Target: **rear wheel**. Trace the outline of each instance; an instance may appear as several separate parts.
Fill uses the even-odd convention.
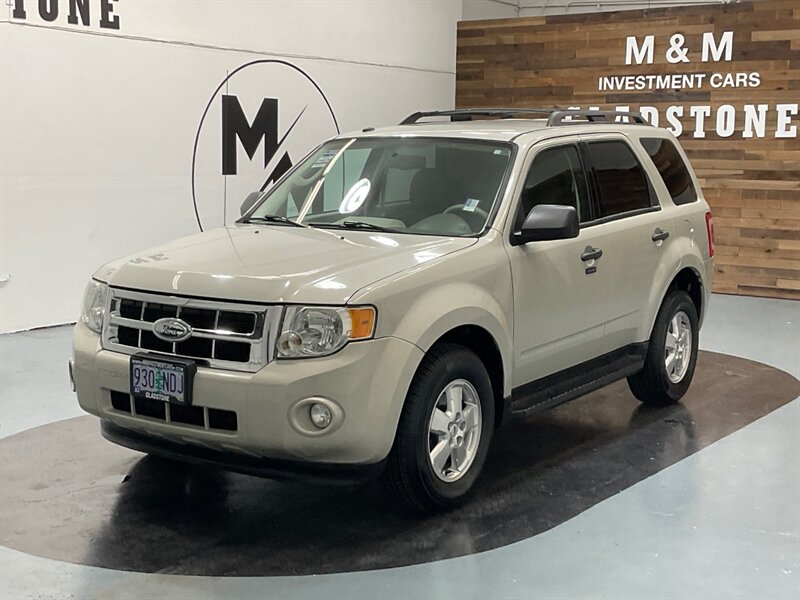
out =
[[[464,347],[452,344],[441,344],[430,351],[415,375],[408,393],[384,477],[386,485],[391,494],[417,510],[430,511],[446,508],[457,503],[466,496],[480,473],[487,453],[494,426],[494,404],[491,383],[485,367],[476,355]]]
[[[642,371],[628,378],[629,387],[635,396],[643,403],[656,406],[664,406],[678,402],[686,392],[692,380],[696,364],[698,349],[698,318],[695,306],[689,295],[683,290],[674,290],[666,296],[657,316],[650,339],[644,367]]]

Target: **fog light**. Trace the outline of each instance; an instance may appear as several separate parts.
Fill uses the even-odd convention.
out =
[[[310,418],[314,425],[320,429],[324,429],[328,427],[332,420],[332,414],[330,409],[322,403],[315,403],[311,405],[310,412]]]

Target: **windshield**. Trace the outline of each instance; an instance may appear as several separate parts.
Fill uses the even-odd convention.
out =
[[[266,198],[247,218],[254,220],[277,217],[316,227],[379,229],[395,232],[457,236],[468,236],[480,233],[486,225],[511,157],[511,145],[504,143],[449,139],[396,137],[334,140],[320,147],[286,178],[266,193]]]

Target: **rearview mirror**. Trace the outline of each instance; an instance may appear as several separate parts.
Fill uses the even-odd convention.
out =
[[[243,216],[253,207],[262,194],[262,192],[255,191],[248,194],[244,201],[242,203],[240,207],[240,215]]]
[[[543,241],[576,238],[579,234],[579,223],[576,209],[571,206],[541,204],[533,207],[525,219],[520,232],[514,236],[516,244],[524,244],[534,241]]]

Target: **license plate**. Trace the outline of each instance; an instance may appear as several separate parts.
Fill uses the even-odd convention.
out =
[[[196,368],[194,361],[182,359],[171,359],[167,360],[150,356],[135,355],[130,358],[130,388],[132,397],[189,405],[191,401],[192,384]]]

